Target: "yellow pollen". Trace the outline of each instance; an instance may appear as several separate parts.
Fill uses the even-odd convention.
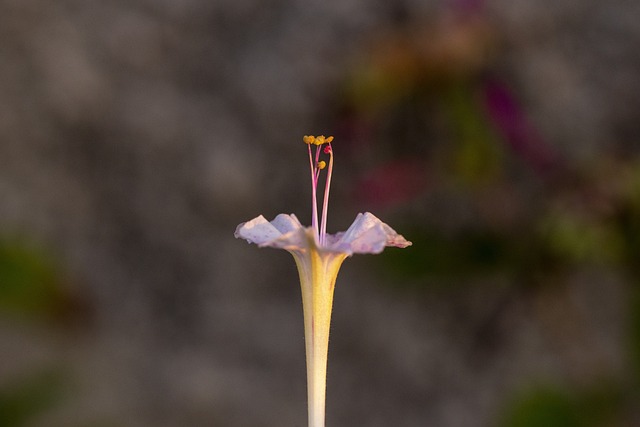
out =
[[[324,169],[326,166],[326,162],[324,161],[320,161],[319,163],[318,161],[317,168],[320,170]]]
[[[308,145],[313,144],[317,146],[320,146],[324,144],[328,144],[332,142],[334,138],[333,136],[326,137],[323,135],[316,136],[310,135],[306,135],[303,138],[304,143]]]

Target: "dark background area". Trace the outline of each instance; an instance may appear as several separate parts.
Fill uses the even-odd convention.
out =
[[[310,223],[310,188],[303,134],[334,135],[335,168],[328,230],[345,230],[358,212],[371,211],[415,243],[412,247],[347,260],[338,278],[330,343],[327,426],[548,427],[628,427],[640,425],[640,6],[637,1],[371,1],[139,0],[79,1],[5,0],[0,3],[0,427],[303,426],[307,420],[302,313],[297,273],[288,253],[249,246],[232,236],[237,224],[261,214],[296,213],[303,222]]]

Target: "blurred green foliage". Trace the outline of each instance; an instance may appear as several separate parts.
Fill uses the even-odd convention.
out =
[[[0,240],[0,314],[3,318],[21,321],[29,325],[47,329],[52,327],[69,326],[70,314],[77,314],[76,296],[66,287],[67,283],[64,276],[51,257],[43,250],[20,239],[4,238]],[[3,378],[0,387],[0,427],[14,427],[27,426],[41,414],[58,404],[63,397],[66,383],[64,370],[54,366],[52,361],[52,366],[46,368],[25,366],[21,368],[22,373],[9,379]]]
[[[578,405],[574,402],[569,394],[558,390],[546,389],[540,389],[531,392],[519,399],[515,401],[509,409],[504,420],[498,425],[501,427],[587,427],[580,415]]]
[[[617,425],[621,425],[624,408],[625,395],[614,385],[608,384],[601,384],[585,391],[567,390],[552,386],[537,386],[517,396],[510,402],[497,425],[501,427],[603,427]]]
[[[5,239],[0,241],[0,312],[20,316],[25,319],[41,319],[54,317],[62,315],[70,300],[70,296],[64,288],[65,282],[61,273],[52,260],[45,252],[16,239]]]
[[[504,151],[496,141],[497,136],[487,121],[478,99],[479,95],[473,85],[463,81],[449,86],[441,95],[442,107],[449,123],[456,124],[451,126],[452,140],[456,146],[451,149],[453,172],[452,177],[458,181],[462,180],[464,184],[473,187],[482,186],[500,177]]]
[[[408,228],[402,230],[406,235],[410,236],[413,243],[412,250],[401,254],[391,251],[385,254],[382,260],[382,271],[390,273],[397,279],[392,282],[400,286],[408,286],[415,282],[419,287],[421,282],[414,280],[418,278],[437,277],[441,282],[451,284],[460,283],[461,279],[493,274],[512,267],[517,255],[509,239],[488,230],[462,230],[454,235],[440,232],[434,229],[427,229]]]
[[[63,377],[60,370],[54,369],[50,369],[27,376],[19,378],[11,383],[0,388],[0,427],[19,427],[28,425],[33,419],[57,403],[61,396],[63,389]]]

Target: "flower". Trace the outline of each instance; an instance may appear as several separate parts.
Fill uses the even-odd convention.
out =
[[[295,256],[301,256],[310,251],[315,251],[334,256],[341,254],[347,256],[354,254],[380,254],[387,245],[402,248],[412,245],[404,237],[395,232],[392,228],[370,213],[358,213],[355,220],[346,232],[341,232],[334,235],[328,234],[324,236],[325,243],[320,245],[315,236],[315,230],[311,227],[304,227],[295,215],[279,214],[273,221],[269,222],[261,215],[250,221],[241,224],[236,228],[235,237],[244,239],[261,247],[270,247],[287,250]]]
[[[305,334],[309,420],[309,427],[324,427],[326,386],[326,377],[329,331],[335,284],[340,266],[347,257],[357,253],[381,253],[386,246],[404,248],[412,244],[370,212],[358,214],[352,225],[345,231],[334,235],[326,233],[329,191],[333,166],[333,150],[331,144],[333,137],[306,136],[302,139],[308,146],[312,185],[312,226],[304,227],[295,215],[279,214],[271,223],[261,215],[250,221],[241,224],[236,228],[235,237],[244,239],[259,246],[283,249],[292,254],[297,266],[301,283]],[[317,198],[317,188],[321,170],[327,169],[321,219],[318,223]],[[321,152],[329,156],[328,161],[320,160]],[[313,154],[311,145],[316,147]]]

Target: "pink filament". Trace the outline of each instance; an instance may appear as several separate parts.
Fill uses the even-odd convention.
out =
[[[328,202],[333,165],[333,155],[330,143],[324,147],[323,152],[329,155],[329,162],[323,197],[322,216],[320,225],[318,221],[317,192],[317,188],[319,180],[320,170],[318,166],[321,150],[320,146],[316,146],[315,161],[311,148],[311,144],[308,144],[308,151],[310,164],[312,184],[312,225],[317,239],[320,245],[324,245],[326,241],[326,229],[328,209]]]
[[[328,169],[325,186],[324,195],[323,205],[322,210],[322,216],[320,234],[320,241],[321,245],[325,245],[326,235],[326,230],[328,210],[328,203],[332,173],[333,165],[333,156],[331,147],[330,143],[325,147],[324,152],[329,154],[329,162]]]
[[[318,176],[312,154],[311,150],[311,146],[312,145],[308,144],[308,150],[310,163],[312,184],[312,226],[315,231],[316,237],[319,240],[318,220],[317,201],[317,188]]]

